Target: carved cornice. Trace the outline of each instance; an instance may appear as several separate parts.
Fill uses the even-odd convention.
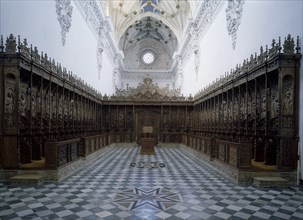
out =
[[[69,30],[71,26],[72,18],[72,14],[73,8],[71,4],[71,0],[55,0],[56,4],[56,11],[58,18],[57,18],[60,24],[61,30],[62,45],[64,46],[66,41],[66,34]]]
[[[169,89],[168,87],[162,88],[161,88],[156,84],[153,83],[151,78],[144,78],[144,79],[143,83],[140,83],[136,88],[130,87],[124,90],[116,89],[115,95],[110,98],[112,100],[121,100],[126,101],[124,100],[137,101],[147,100],[156,101],[168,101],[172,100],[176,101],[187,100],[191,101],[192,97],[187,98],[183,96],[181,96],[181,92],[180,89]]]
[[[16,37],[11,33],[6,39],[5,46],[4,44],[3,37],[1,34],[0,45],[0,55],[3,56],[3,53],[16,54],[21,54],[16,56],[24,61],[17,62],[24,68],[30,69],[34,72],[43,73],[41,72],[45,71],[55,78],[56,78],[80,88],[96,98],[102,99],[101,93],[95,89],[79,77],[74,74],[70,71],[63,67],[53,59],[49,58],[47,54],[42,52],[39,55],[38,47],[28,46],[27,39],[24,39],[22,44],[19,35],[16,41]]]
[[[297,37],[297,41],[296,46],[293,36],[292,38],[290,34],[285,38],[282,49],[281,38],[279,38],[278,44],[273,38],[272,43],[270,49],[266,44],[265,51],[261,45],[259,56],[256,52],[255,55],[250,55],[250,59],[245,59],[242,65],[237,65],[235,69],[232,69],[228,74],[228,72],[223,75],[201,90],[194,96],[195,100],[196,100],[215,92],[215,90],[226,87],[227,83],[233,83],[237,78],[247,76],[246,80],[253,75],[249,76],[246,75],[253,70],[257,73],[262,72],[264,69],[265,62],[268,69],[275,68],[280,64],[277,63],[275,58],[282,54],[287,55],[296,55],[300,54],[301,49],[299,43],[299,37]]]

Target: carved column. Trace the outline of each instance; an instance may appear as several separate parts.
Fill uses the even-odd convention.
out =
[[[298,134],[299,129],[298,125],[299,117],[299,98],[300,63],[301,55],[299,54],[300,48],[298,42],[296,48],[297,54],[294,53],[294,39],[289,35],[285,40],[283,46],[283,60],[281,63],[281,68],[279,80],[280,100],[280,110],[281,114],[280,117],[281,121],[280,132],[280,145],[278,161],[278,167],[288,167],[295,168],[297,164],[297,156]]]
[[[2,128],[2,136],[0,148],[1,159],[1,163],[4,168],[17,168],[19,163],[18,158],[18,141],[17,137],[18,131],[18,111],[19,105],[18,101],[19,75],[19,67],[2,67],[0,72],[1,76],[1,86],[4,93],[1,97],[2,97],[1,108],[1,112],[4,114],[1,114],[2,119],[1,119],[3,123],[1,124]],[[11,61],[14,62],[14,60]]]

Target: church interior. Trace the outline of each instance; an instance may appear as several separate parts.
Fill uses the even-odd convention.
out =
[[[302,160],[303,148],[303,61],[302,57],[303,17],[303,1],[201,0],[80,0],[22,1],[0,0],[0,7],[0,192],[0,219],[176,219],[303,219],[303,164]]]

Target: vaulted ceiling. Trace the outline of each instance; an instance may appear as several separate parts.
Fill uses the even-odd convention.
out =
[[[137,43],[143,40],[149,39],[158,41],[172,58],[174,52],[177,50],[180,44],[188,21],[192,16],[197,4],[197,0],[103,0],[101,3],[106,15],[110,17],[114,28],[116,41],[122,51],[125,51]]]

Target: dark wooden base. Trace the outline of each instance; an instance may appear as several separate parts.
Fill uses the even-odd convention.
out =
[[[140,141],[141,149],[140,154],[143,155],[154,155],[155,153],[154,147],[155,145],[155,138],[141,138]]]

